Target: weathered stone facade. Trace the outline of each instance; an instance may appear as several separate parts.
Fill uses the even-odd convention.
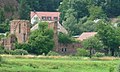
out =
[[[72,55],[76,53],[77,52],[77,48],[81,48],[81,44],[79,43],[63,44],[58,42],[58,29],[57,31],[58,25],[57,27],[58,23],[56,20],[56,22],[52,21],[54,22],[49,22],[48,27],[53,29],[54,31],[54,38],[55,46],[53,50],[56,52],[60,53],[62,55],[68,55],[72,54]]]
[[[23,43],[27,41],[30,34],[30,24],[28,20],[13,20],[12,22],[11,20],[10,30],[10,34],[14,34],[16,36],[18,43]]]
[[[14,49],[16,49],[14,47],[14,43],[15,43],[17,39],[16,39],[15,35],[11,35],[13,34],[10,35],[6,38],[1,39],[1,45],[3,45],[5,49],[9,50]]]
[[[77,51],[77,49],[82,47],[80,43],[75,43],[67,44],[63,44],[59,43],[58,46],[58,51],[56,51],[62,55],[75,55]]]
[[[17,41],[19,43],[23,43],[27,42],[29,37],[30,31],[30,24],[28,20],[13,20],[12,22],[11,20],[10,29],[10,33],[8,37],[1,39],[0,44],[4,46],[6,48],[4,49],[12,50],[10,49],[15,49],[14,46],[15,41]]]

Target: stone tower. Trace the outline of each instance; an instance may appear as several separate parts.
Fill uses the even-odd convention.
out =
[[[10,30],[10,34],[14,34],[16,36],[18,43],[24,43],[28,41],[28,38],[30,34],[30,24],[28,20],[13,20],[12,22],[11,20]]]

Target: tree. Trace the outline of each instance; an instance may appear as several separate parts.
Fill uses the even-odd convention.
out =
[[[60,44],[61,43],[66,44],[75,42],[76,41],[67,34],[59,33],[58,38],[60,39],[58,40]]]
[[[90,20],[85,21],[87,22],[81,23],[80,21],[79,25],[81,33],[86,32],[95,32],[96,30],[96,26],[98,25],[94,22]]]
[[[71,35],[72,35],[76,34],[75,29],[77,29],[76,26],[77,22],[76,18],[72,15],[70,15],[70,18],[69,16],[63,24],[66,29],[67,29],[70,34]]]
[[[9,31],[10,29],[9,20],[6,19],[3,23],[0,24],[0,33],[4,33]]]
[[[31,53],[31,47],[29,43],[19,44],[20,43],[15,43],[15,48],[17,49],[21,49],[25,50],[30,53]]]
[[[5,17],[4,10],[2,7],[0,10],[0,24],[4,22],[5,21]]]
[[[105,45],[108,47],[108,50],[112,57],[113,56],[115,55],[115,51],[118,51],[120,44],[120,33],[118,28],[114,28],[109,22],[101,21],[98,23],[97,29],[98,27],[98,34],[100,39],[103,43]]]
[[[103,7],[104,10],[108,16],[109,17],[115,17],[120,15],[120,0],[106,0],[106,2],[104,6]]]
[[[89,57],[91,58],[93,54],[93,50],[99,51],[97,50],[103,49],[103,45],[101,41],[96,37],[91,37],[91,38],[84,40],[82,43],[83,48],[90,50],[89,51],[89,55],[90,53]]]
[[[30,11],[30,7],[27,2],[27,0],[19,0],[19,6],[18,11],[19,9],[18,13],[19,12],[20,19],[29,19]]]
[[[54,46],[53,35],[53,30],[52,29],[48,29],[48,23],[46,22],[40,22],[39,25],[39,29],[32,32],[29,39],[29,43],[31,46],[31,50],[32,48],[31,53],[39,55],[39,54],[43,54],[43,53],[47,54],[50,50],[52,50]]]
[[[103,10],[100,6],[96,6],[92,5],[88,8],[90,14],[89,18],[90,20],[101,19],[106,19],[107,17]]]
[[[64,20],[65,21],[66,20],[66,13],[70,13],[70,14],[73,13],[74,14],[73,16],[77,19],[77,22],[81,18],[85,16],[88,16],[89,15],[89,13],[87,8],[87,3],[84,0],[63,0],[62,4],[60,5],[59,10],[61,12],[61,18],[62,18],[62,20]],[[71,10],[75,10],[70,13]],[[74,13],[75,13],[75,14]]]

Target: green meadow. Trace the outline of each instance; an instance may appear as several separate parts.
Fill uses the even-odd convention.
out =
[[[119,59],[111,60],[113,59],[108,60],[110,59],[106,59],[100,60],[96,58],[97,59],[92,58],[94,59],[85,58],[75,57],[61,57],[63,58],[59,57],[61,58],[57,57],[50,57],[52,58],[46,57],[40,57],[38,58],[34,57],[28,58],[30,57],[24,57],[26,58],[17,56],[15,57],[2,57],[2,61],[0,65],[0,72],[115,72],[117,66],[120,62],[120,60]]]

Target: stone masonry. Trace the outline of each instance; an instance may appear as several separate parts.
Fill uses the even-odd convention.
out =
[[[18,43],[23,43],[27,42],[28,39],[30,34],[30,24],[28,20],[13,20],[12,22],[11,20],[10,30],[10,34],[14,34],[16,36]]]

